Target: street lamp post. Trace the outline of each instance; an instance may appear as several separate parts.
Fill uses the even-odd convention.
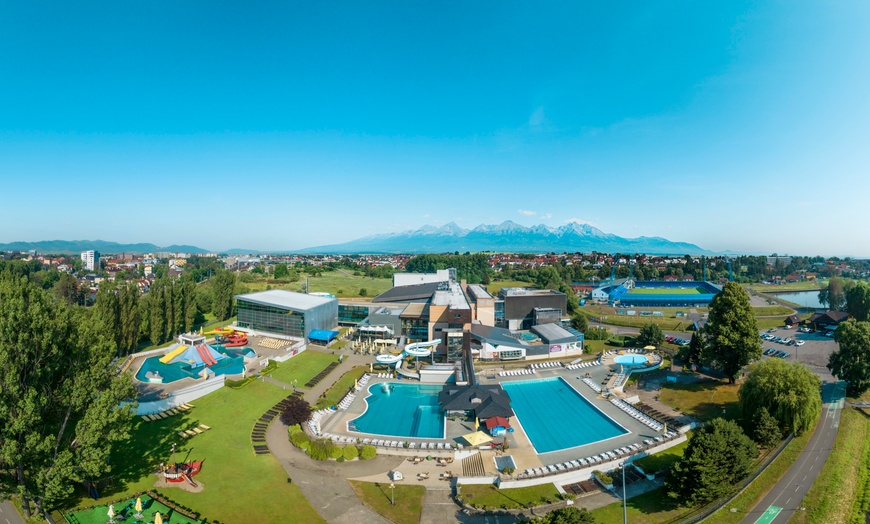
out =
[[[623,510],[624,524],[627,524],[627,516],[626,493],[625,472],[625,468],[629,462],[625,461],[619,463],[619,464],[622,469],[622,480],[623,502]]]
[[[394,483],[392,483],[390,484],[391,492],[391,506],[395,506],[394,491]]]

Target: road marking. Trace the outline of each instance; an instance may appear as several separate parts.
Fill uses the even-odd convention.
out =
[[[771,523],[782,510],[782,508],[774,506],[770,506],[756,521],[755,524],[767,524]]]

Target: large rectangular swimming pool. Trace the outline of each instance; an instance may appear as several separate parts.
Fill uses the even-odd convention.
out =
[[[502,383],[503,388],[507,391],[511,399],[511,405],[523,429],[538,453],[545,453],[579,446],[616,437],[628,433],[628,431],[589,402],[563,379],[558,377],[537,380]]]

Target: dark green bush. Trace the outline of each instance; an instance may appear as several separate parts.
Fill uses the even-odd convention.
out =
[[[373,458],[377,455],[377,451],[375,447],[370,445],[363,445],[360,450],[359,458],[362,460],[368,460]]]
[[[343,450],[343,455],[346,460],[353,460],[359,457],[359,451],[355,445],[351,444],[344,447]]]

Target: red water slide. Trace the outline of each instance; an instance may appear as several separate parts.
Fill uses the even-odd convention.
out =
[[[216,361],[210,354],[207,346],[203,345],[197,345],[196,348],[198,352],[204,363],[208,366],[213,365],[217,363]]]

